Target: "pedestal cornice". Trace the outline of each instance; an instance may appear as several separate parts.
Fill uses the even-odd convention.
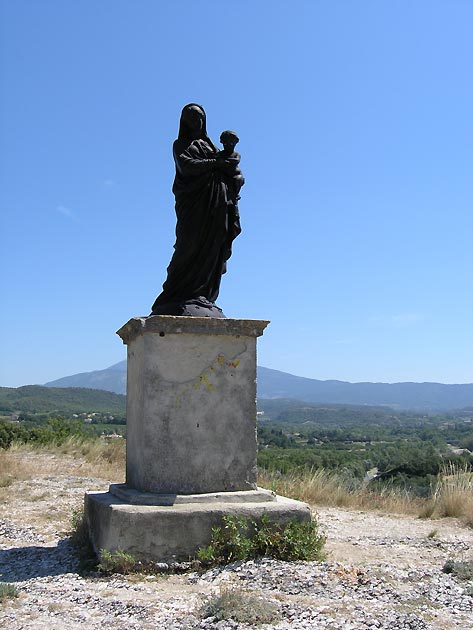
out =
[[[269,321],[263,320],[219,318],[174,316],[168,315],[157,315],[146,317],[133,317],[123,326],[117,332],[124,344],[128,344],[138,336],[146,333],[161,334],[199,334],[222,335],[238,335],[254,337],[261,336]]]

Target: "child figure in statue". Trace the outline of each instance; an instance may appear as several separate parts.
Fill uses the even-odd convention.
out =
[[[235,147],[239,140],[238,136],[234,131],[226,130],[220,136],[220,141],[224,148],[223,150],[218,153],[218,156],[225,159],[232,164],[233,168],[228,174],[227,186],[231,203],[235,206],[236,212],[238,213],[237,207],[240,197],[239,193],[245,181],[241,171],[238,165],[240,161],[241,157],[239,153],[235,151]]]

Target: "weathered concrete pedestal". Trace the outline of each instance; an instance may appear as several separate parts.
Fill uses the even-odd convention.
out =
[[[184,561],[194,556],[198,547],[209,544],[212,527],[221,524],[222,517],[229,514],[258,520],[265,513],[272,521],[285,522],[291,519],[310,520],[310,510],[306,504],[277,496],[271,492],[256,487],[256,338],[261,335],[268,321],[172,316],[152,316],[132,319],[117,332],[128,347],[127,382],[127,431],[126,484],[111,484],[109,493],[86,493],[86,514],[95,551],[122,549],[145,561]]]

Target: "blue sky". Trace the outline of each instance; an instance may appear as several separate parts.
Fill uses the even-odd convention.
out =
[[[258,346],[260,365],[314,378],[359,381],[435,381],[449,383],[473,382],[473,3],[469,1],[241,0],[237,2],[178,0],[5,0],[1,5],[1,182],[1,386],[41,383],[73,373],[104,368],[127,356],[115,331],[131,317],[147,314],[164,281],[174,239],[173,164],[171,150],[182,105],[196,101],[206,108],[209,133],[216,143],[222,129],[236,129],[246,182],[240,203],[243,231],[235,244],[218,303],[229,317],[272,320]]]

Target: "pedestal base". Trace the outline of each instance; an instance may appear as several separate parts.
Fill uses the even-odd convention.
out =
[[[296,518],[300,522],[311,521],[309,505],[259,489],[253,493],[261,492],[262,501],[234,502],[235,496],[225,497],[225,492],[213,496],[213,501],[200,502],[195,500],[195,496],[188,502],[171,505],[138,505],[123,501],[110,492],[86,493],[85,500],[85,509],[91,538],[95,551],[99,554],[102,549],[112,552],[119,549],[129,553],[144,562],[182,562],[194,558],[199,547],[207,546],[211,540],[211,531],[213,527],[221,525],[223,516],[230,515],[258,520],[266,513],[271,522],[284,523]]]

